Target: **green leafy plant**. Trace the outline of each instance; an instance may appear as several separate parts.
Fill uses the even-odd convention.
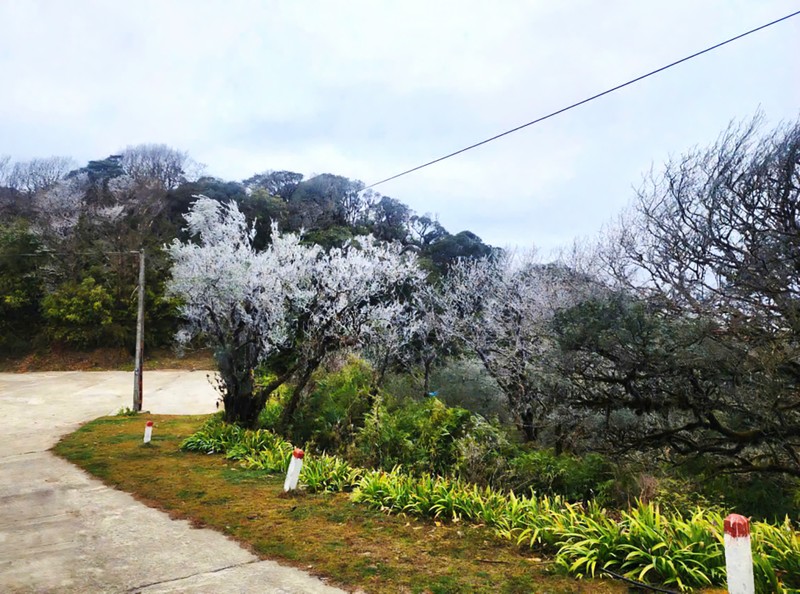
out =
[[[575,577],[593,577],[609,570],[635,580],[668,585],[686,593],[700,587],[725,584],[725,567],[722,527],[724,514],[715,508],[697,507],[689,513],[661,505],[656,501],[640,501],[629,509],[610,511],[594,500],[572,502],[560,495],[520,495],[488,486],[480,486],[458,478],[408,473],[399,464],[388,470],[367,470],[352,466],[340,457],[322,455],[306,457],[301,475],[301,483],[311,492],[352,491],[352,500],[385,512],[454,521],[467,521],[490,526],[501,537],[552,555],[555,567]],[[292,445],[268,430],[244,430],[234,425],[225,425],[216,415],[182,443],[185,450],[224,454],[228,459],[237,460],[246,468],[285,473],[292,450]],[[780,526],[757,521],[752,524],[754,570],[759,592],[792,593],[800,586],[800,539],[792,522],[787,518]]]
[[[699,587],[725,584],[724,551],[722,533],[723,516],[716,510],[697,509],[687,517],[677,511],[663,511],[656,502],[641,502],[632,509],[613,514],[593,501],[586,503],[571,503],[558,496],[518,497],[512,492],[504,494],[487,487],[481,488],[455,480],[429,477],[413,478],[395,468],[391,472],[373,471],[365,473],[352,496],[354,500],[391,513],[407,513],[424,517],[464,519],[494,527],[498,536],[554,554],[556,567],[576,577],[593,577],[607,569],[641,581],[670,585],[687,592]],[[781,527],[756,522],[753,526],[755,573],[760,592],[792,592],[799,575],[800,545],[795,528],[788,519]]]
[[[350,491],[359,484],[364,473],[362,469],[352,467],[340,458],[332,456],[314,456],[305,461],[301,471],[300,480],[310,492],[335,492]]]
[[[123,329],[114,322],[114,298],[108,290],[91,277],[86,277],[79,283],[65,283],[54,292],[46,296],[42,302],[42,308],[48,331],[55,340],[81,348],[96,346],[117,336]]]
[[[351,356],[345,365],[335,371],[317,374],[310,394],[302,400],[294,416],[294,420],[287,436],[297,443],[313,444],[316,450],[332,452],[343,451],[353,440],[363,425],[365,416],[371,407],[372,393],[373,371],[365,361]]]
[[[581,501],[604,496],[614,479],[614,468],[609,460],[598,454],[590,454],[580,457],[564,454],[557,455],[551,450],[536,450],[526,452],[510,460],[510,471],[506,484],[518,492],[534,492],[540,494],[558,494],[571,501]]]
[[[181,450],[198,452],[210,454],[215,453],[225,454],[231,448],[238,443],[244,430],[236,425],[223,423],[221,415],[217,414],[212,417],[202,425],[200,429],[183,441],[181,445]]]
[[[373,407],[366,416],[364,426],[357,434],[353,446],[348,452],[350,458],[360,465],[387,470],[400,465],[413,474],[449,475],[456,469],[460,455],[459,440],[468,433],[474,422],[473,416],[466,409],[450,408],[434,397],[421,402],[408,402],[387,406],[383,398],[378,397]]]

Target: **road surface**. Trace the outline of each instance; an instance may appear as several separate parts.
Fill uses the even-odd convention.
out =
[[[187,521],[173,521],[164,513],[141,504],[127,494],[108,487],[48,451],[61,436],[74,430],[82,423],[102,415],[113,414],[132,403],[132,372],[42,372],[23,374],[0,374],[0,510],[0,593],[98,593],[102,592],[183,593],[327,593],[342,592],[296,569],[261,560],[221,534],[207,529],[192,529]],[[197,414],[215,411],[216,396],[203,371],[155,371],[144,373],[143,409],[156,414]]]

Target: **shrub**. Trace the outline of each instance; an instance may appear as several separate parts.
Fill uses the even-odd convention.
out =
[[[263,409],[259,414],[257,426],[263,429],[277,431],[284,406],[284,401],[280,395],[275,395],[268,398]]]
[[[86,348],[100,345],[108,341],[119,345],[126,331],[123,327],[116,323],[114,317],[114,300],[110,292],[91,277],[86,277],[79,284],[70,282],[64,284],[43,299],[42,305],[48,332],[55,340],[80,348]]]
[[[284,384],[280,386],[269,395],[262,410],[259,414],[258,420],[256,424],[258,428],[266,429],[277,432],[280,427],[281,418],[285,404],[291,395],[292,389],[291,384]],[[255,384],[257,388],[263,388],[267,386],[275,380],[278,376],[262,368],[258,368],[255,373]]]
[[[511,469],[510,462],[518,453],[518,447],[511,443],[506,434],[498,425],[487,422],[484,418],[475,414],[472,419],[472,425],[466,433],[456,441],[458,456],[454,474],[465,481],[482,485],[508,486]]]
[[[341,451],[352,442],[357,431],[363,426],[365,415],[369,411],[372,401],[371,393],[373,376],[371,368],[363,361],[353,357],[339,370],[316,377],[313,390],[302,402],[295,413],[290,432],[291,439],[295,442],[313,444],[316,450],[334,452]]]
[[[796,497],[800,483],[797,479],[780,475],[754,475],[720,475],[709,477],[697,482],[697,490],[701,491],[708,498],[721,500],[727,508],[747,516],[779,523],[788,514],[796,519],[800,518]],[[705,469],[705,475],[714,469]]]
[[[456,470],[459,460],[459,440],[467,434],[473,424],[472,415],[464,409],[447,407],[434,397],[421,402],[405,402],[390,408],[385,405],[383,399],[379,398],[366,416],[364,426],[358,432],[349,456],[359,465],[388,470],[398,465],[404,467],[413,474],[449,475]]]
[[[557,455],[551,450],[542,449],[523,453],[510,461],[510,475],[506,482],[507,486],[517,492],[529,492],[541,494],[560,495],[571,501],[578,501],[599,498],[605,501],[614,481],[614,467],[609,460],[598,454],[591,453],[581,457],[564,454]]]

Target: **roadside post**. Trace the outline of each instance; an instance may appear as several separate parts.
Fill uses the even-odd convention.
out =
[[[147,444],[151,441],[153,426],[153,421],[147,421],[146,424],[144,434],[143,443]]]
[[[303,462],[304,452],[302,449],[294,448],[287,473],[284,485],[284,491],[287,492],[291,490],[296,490]]]
[[[751,548],[749,519],[738,514],[730,514],[724,521],[724,539],[728,589],[729,594],[755,594],[752,553]]]

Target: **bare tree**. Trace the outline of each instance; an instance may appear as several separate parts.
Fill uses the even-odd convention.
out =
[[[578,404],[633,413],[619,435],[621,445],[668,447],[672,453],[717,456],[720,468],[785,472],[800,476],[800,235],[800,122],[784,125],[763,135],[759,117],[748,123],[731,126],[712,147],[691,152],[667,164],[662,174],[652,174],[638,194],[635,206],[611,236],[613,248],[604,254],[610,272],[628,295],[586,307],[580,314],[595,330],[578,332],[575,319],[565,331]]]
[[[24,162],[16,162],[10,167],[10,171],[7,175],[7,182],[8,186],[25,193],[32,195],[38,192],[52,187],[66,176],[76,165],[74,161],[68,157],[53,156],[48,158],[39,158]]]
[[[163,144],[142,144],[128,147],[122,152],[122,167],[126,175],[133,179],[136,183],[144,185],[153,185],[162,189],[173,189],[186,180],[186,170],[195,166],[189,157],[188,153],[171,148]]]
[[[0,187],[4,187],[8,186],[9,177],[11,168],[11,159],[9,155],[0,155]]]

